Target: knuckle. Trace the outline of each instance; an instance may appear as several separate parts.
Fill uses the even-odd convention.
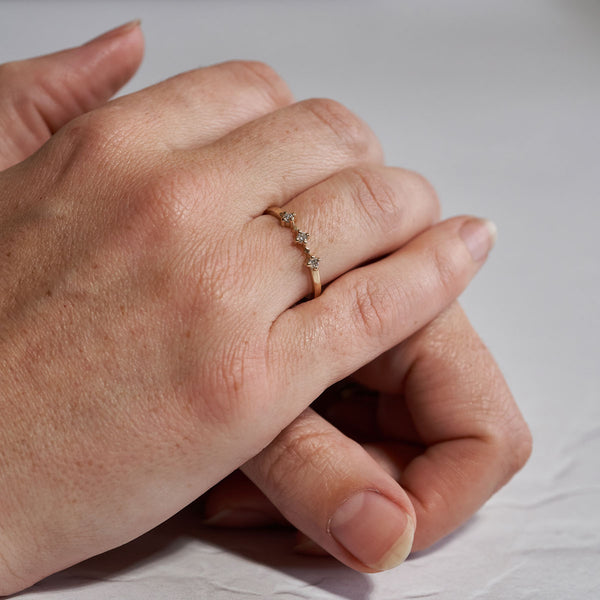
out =
[[[359,207],[364,221],[372,224],[374,220],[376,227],[379,232],[382,227],[392,229],[396,227],[402,215],[403,210],[399,195],[381,171],[364,167],[357,167],[349,172],[355,199]]]
[[[531,433],[527,425],[520,414],[510,420],[505,428],[506,432],[503,441],[507,475],[507,479],[522,469],[527,462],[531,454],[533,445]]]
[[[120,200],[121,221],[126,223],[126,229],[122,229],[127,238],[126,248],[142,255],[160,256],[168,262],[170,270],[177,281],[181,281],[182,293],[193,298],[202,298],[220,302],[235,294],[235,285],[241,278],[235,276],[235,269],[241,261],[236,252],[236,247],[233,242],[225,243],[218,214],[206,215],[201,233],[198,229],[198,198],[219,198],[220,191],[218,181],[203,169],[183,164],[176,158],[165,157],[162,164],[156,166],[134,184],[126,203]],[[219,245],[219,251],[215,251],[215,245]]]
[[[162,224],[172,224],[175,228],[184,221],[190,209],[190,204],[187,200],[194,191],[202,192],[194,188],[195,184],[186,170],[176,165],[169,165],[166,160],[161,167],[154,170],[141,187],[140,192],[135,196],[134,209],[139,210],[151,218],[151,222],[155,220]]]
[[[67,124],[59,133],[61,139],[66,141],[76,151],[76,155],[86,162],[90,160],[94,163],[118,156],[121,156],[128,139],[128,133],[119,115],[114,111],[106,109],[100,109],[83,114],[77,117]]]
[[[347,151],[358,157],[365,157],[372,153],[375,146],[372,135],[364,122],[351,111],[339,102],[330,99],[314,98],[301,103],[302,107],[306,110],[331,132]]]
[[[516,472],[522,469],[528,461],[532,453],[533,447],[533,440],[531,432],[528,426],[523,421],[523,426],[518,436],[517,442],[514,448],[514,454],[513,467]]]
[[[439,221],[441,217],[441,205],[436,190],[426,177],[416,172],[407,170],[404,173],[404,179],[403,194],[408,197],[413,198],[418,198],[419,203],[425,208],[430,215],[433,223]]]
[[[327,472],[331,460],[330,453],[326,450],[337,443],[331,433],[323,431],[314,431],[312,427],[295,425],[289,428],[279,435],[269,449],[269,459],[263,469],[263,477],[279,494],[289,498],[298,494],[298,477],[305,479],[306,472],[316,472],[322,474]]]
[[[493,406],[488,409],[486,421],[488,433],[487,437],[492,443],[501,466],[501,473],[500,486],[509,481],[512,476],[524,467],[532,452],[532,437],[528,426],[509,392],[502,402],[495,402]]]
[[[0,64],[0,81],[4,87],[12,84],[15,81],[21,76],[22,77],[23,70],[20,61],[11,61]]]
[[[395,303],[388,287],[382,281],[365,278],[359,280],[356,285],[352,288],[350,304],[350,317],[355,329],[364,337],[377,339],[386,332],[389,319],[389,307]]]
[[[455,299],[460,288],[459,283],[461,257],[457,249],[453,246],[441,243],[433,246],[429,249],[434,274],[433,283],[437,292],[441,292],[447,299]]]
[[[284,81],[274,69],[265,63],[258,61],[240,60],[227,63],[228,68],[233,72],[235,77],[248,84],[254,89],[260,91],[271,107],[276,108],[287,105],[293,101],[293,97],[287,85]]]

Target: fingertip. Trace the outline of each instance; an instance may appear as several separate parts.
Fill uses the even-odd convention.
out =
[[[401,563],[410,552],[414,535],[416,516],[409,497],[393,478],[375,461],[363,447],[348,438],[311,410],[307,410],[282,432],[274,442],[244,466],[246,473],[274,504],[288,521],[305,534],[300,537],[293,551],[303,554],[321,554],[319,547],[350,567],[361,572],[375,572],[389,569]]]
[[[106,100],[128,82],[138,69],[142,61],[145,48],[145,42],[140,19],[136,19],[101,34],[79,47],[83,54],[84,65],[78,65],[86,72],[95,72],[100,84],[100,93],[102,101]]]
[[[412,516],[398,504],[375,489],[367,489],[356,493],[342,503],[335,511],[328,524],[327,529],[334,539],[353,556],[369,568],[378,571],[388,570],[404,562],[411,550],[415,531],[415,522]]]
[[[459,233],[474,261],[479,262],[485,260],[495,244],[497,237],[497,226],[491,221],[486,219],[476,218],[469,218],[460,228]]]
[[[84,43],[83,45],[89,45],[100,42],[110,40],[108,39],[123,37],[136,29],[141,31],[141,19],[135,19],[104,32],[101,34]]]

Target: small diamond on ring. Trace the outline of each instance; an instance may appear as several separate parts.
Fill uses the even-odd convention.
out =
[[[292,213],[285,211],[281,213],[281,221],[286,224],[290,224],[294,223],[295,217],[295,213]]]
[[[295,241],[298,243],[303,244],[307,243],[309,237],[310,237],[308,233],[298,230],[296,234]]]
[[[313,270],[318,270],[319,266],[320,259],[319,258],[314,256],[310,256],[306,264],[307,266]]]

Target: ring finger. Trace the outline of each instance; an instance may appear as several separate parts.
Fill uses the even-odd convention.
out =
[[[289,214],[295,214],[294,224],[299,232],[277,227],[277,223],[271,215],[264,215],[245,225],[251,234],[248,238],[264,240],[261,250],[261,264],[266,266],[270,282],[262,289],[273,299],[273,289],[278,302],[270,301],[275,316],[314,290],[308,258],[313,257],[319,258],[318,269],[322,285],[326,284],[353,267],[392,252],[439,219],[439,202],[431,186],[420,175],[403,169],[372,165],[347,169],[334,175],[299,195],[280,208]]]

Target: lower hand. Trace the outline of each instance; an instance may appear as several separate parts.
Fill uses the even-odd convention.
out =
[[[233,474],[206,494],[204,500],[208,525],[227,527],[247,527],[289,522],[299,528],[297,551],[314,555],[325,551],[359,571],[377,571],[399,564],[410,550],[423,550],[458,527],[523,466],[531,451],[531,436],[495,361],[470,324],[456,302],[429,324],[331,389],[297,419],[260,454],[246,463],[239,472]]]

